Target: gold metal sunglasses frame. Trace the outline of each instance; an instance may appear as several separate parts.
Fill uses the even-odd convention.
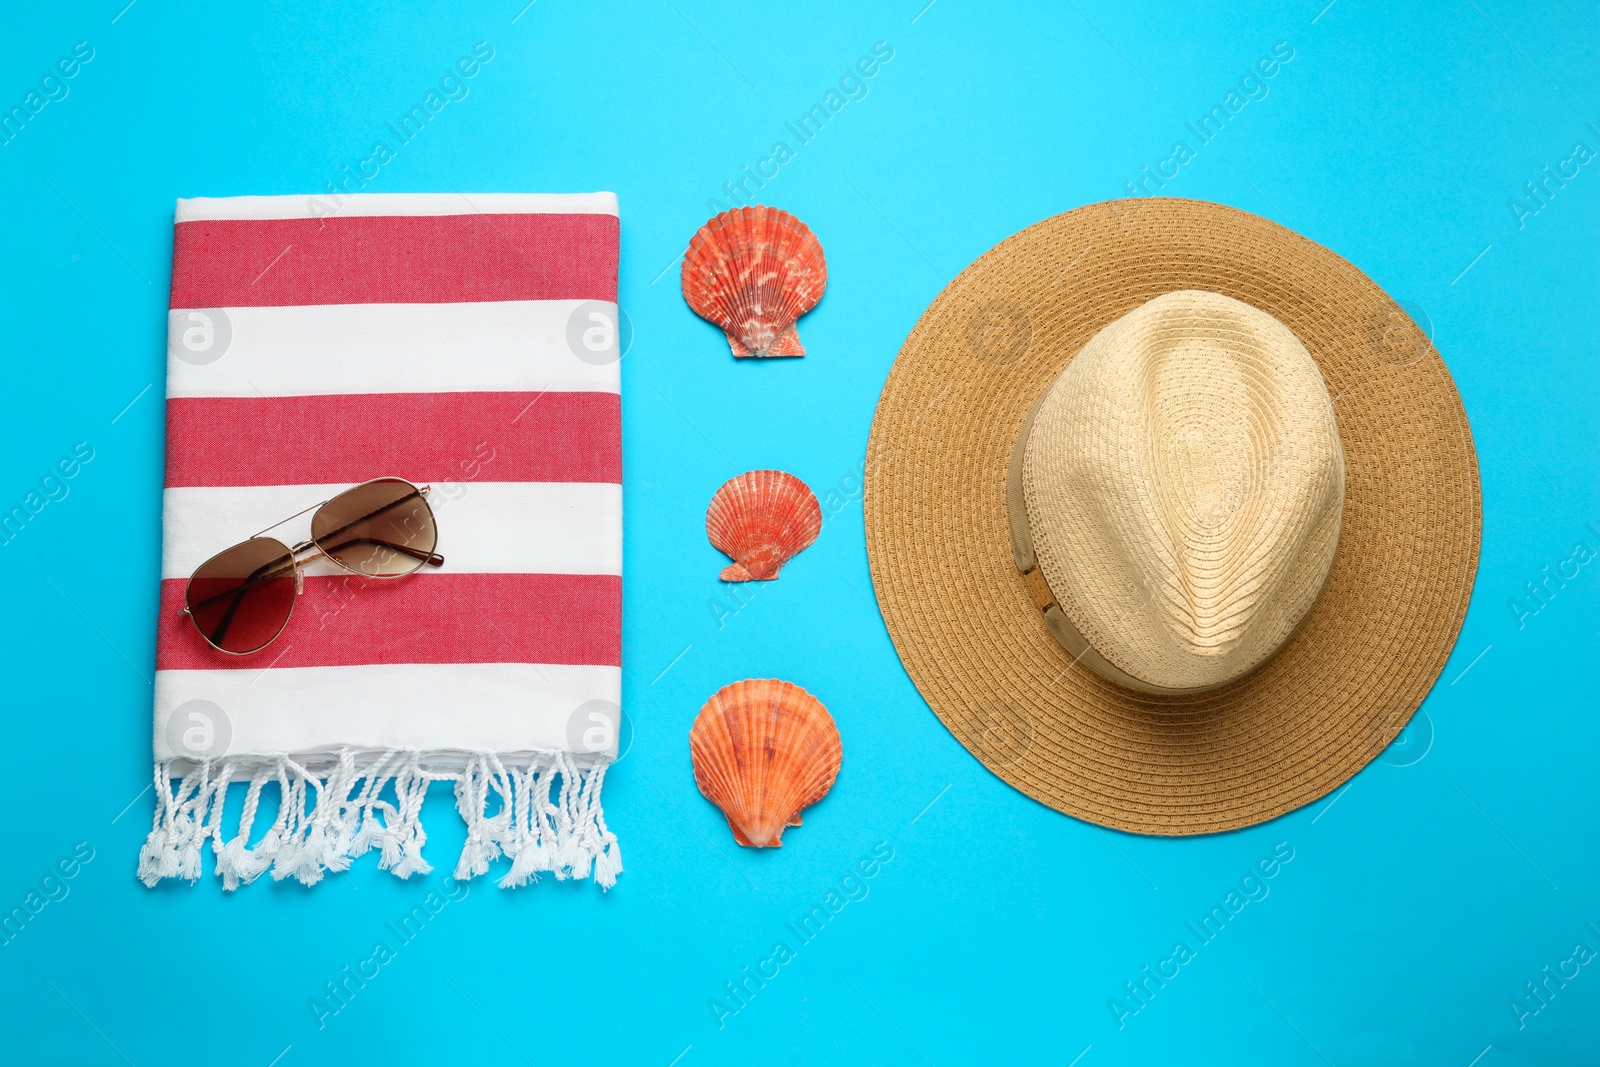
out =
[[[244,656],[260,652],[277,640],[292,618],[294,605],[303,591],[302,566],[324,558],[344,571],[371,580],[391,580],[410,576],[425,565],[441,567],[445,558],[436,552],[423,553],[409,546],[367,538],[353,540],[369,541],[418,560],[417,567],[397,574],[369,574],[352,567],[330,553],[313,537],[291,546],[275,538],[266,539],[279,545],[289,560],[287,568],[295,578],[295,598],[276,632],[257,648],[246,651],[233,651],[218,644],[245,592],[267,581],[283,577],[287,570],[281,566],[261,574],[252,573],[237,587],[192,605],[188,601],[188,584],[185,588],[185,606],[177,612],[179,617],[188,617],[208,646],[227,655]],[[403,478],[386,476],[367,480],[272,524],[248,538],[217,553],[195,568],[188,583],[210,563],[245,544],[261,539],[265,533],[308,513],[315,512],[334,500],[367,486],[383,482],[399,482],[411,486],[412,492],[386,505],[380,510],[366,514],[324,535],[325,541],[414,497],[421,501],[437,534],[437,519],[427,501],[430,485],[419,486]],[[214,637],[203,630],[191,609],[230,596],[234,598]]]

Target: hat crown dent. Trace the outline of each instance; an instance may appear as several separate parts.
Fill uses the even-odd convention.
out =
[[[1286,643],[1317,598],[1332,566],[1339,535],[1344,486],[1344,460],[1331,400],[1315,361],[1291,331],[1274,317],[1236,299],[1200,290],[1182,290],[1155,298],[1101,330],[1062,372],[1040,405],[1024,452],[1023,491],[1034,548],[1050,591],[1084,639],[1113,666],[1148,684],[1168,690],[1219,687],[1252,671]]]

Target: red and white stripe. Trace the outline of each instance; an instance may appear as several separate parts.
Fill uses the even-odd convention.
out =
[[[519,752],[569,749],[572,713],[591,699],[620,704],[622,516],[619,364],[581,360],[569,347],[568,323],[584,301],[608,303],[615,323],[619,223],[614,195],[394,195],[348,196],[331,217],[305,197],[258,197],[178,202],[169,329],[177,336],[193,322],[187,312],[223,309],[232,328],[226,354],[209,364],[169,359],[163,566],[155,691],[154,742],[158,761],[186,756],[168,743],[168,718],[184,702],[204,698],[224,709],[231,731],[230,758],[357,751]],[[288,628],[266,651],[244,658],[215,653],[177,613],[187,578],[199,562],[267,526],[365,479],[390,475],[429,485],[446,566],[394,581],[364,581],[323,563],[312,565]],[[290,544],[307,536],[308,515],[272,533]]]

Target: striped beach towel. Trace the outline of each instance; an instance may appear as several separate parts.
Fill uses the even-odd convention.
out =
[[[620,733],[622,506],[617,310],[618,218],[614,194],[350,195],[332,213],[321,199],[253,197],[178,201],[170,307],[163,555],[154,693],[155,821],[137,868],[142,881],[199,877],[206,841],[227,889],[266,872],[311,884],[374,847],[383,867],[402,877],[428,872],[420,810],[430,780],[451,779],[468,836],[454,876],[471,877],[508,856],[502,886],[523,884],[543,872],[613,884],[622,863],[600,811],[600,788]],[[310,564],[288,628],[264,651],[240,658],[213,651],[179,612],[188,575],[208,557],[355,484],[387,475],[429,485],[445,565],[391,581],[364,580],[321,560]],[[308,537],[309,513],[272,532],[288,544]],[[233,782],[239,811],[224,826],[224,801]]]

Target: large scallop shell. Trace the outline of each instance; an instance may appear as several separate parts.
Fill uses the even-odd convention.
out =
[[[697,314],[724,329],[735,357],[804,356],[794,323],[820,301],[828,277],[822,247],[810,229],[796,217],[782,210],[758,205],[725,211],[704,224],[691,241],[682,266],[681,279],[685,299]]]
[[[787,561],[812,544],[820,533],[822,518],[817,498],[802,480],[780,470],[758,470],[745,473],[727,481],[712,498],[706,514],[706,533],[712,545],[736,561],[719,574],[723,581],[773,580]]]
[[[773,679],[750,679],[726,685],[706,702],[689,733],[695,779],[701,793],[723,810],[738,845],[779,848],[784,828],[801,825],[800,810],[823,798],[835,782],[842,760],[842,745],[835,723],[821,702],[799,686]]]

